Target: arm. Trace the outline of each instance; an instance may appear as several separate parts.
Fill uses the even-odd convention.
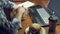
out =
[[[10,28],[11,25],[12,28],[12,24],[14,29],[16,27],[17,29],[18,25],[20,29],[21,24],[21,20],[22,14],[21,14],[19,15],[14,18],[13,18],[12,22],[8,23],[7,24],[6,22],[7,26],[4,24],[6,23],[2,24],[5,28],[6,27]],[[16,6],[15,3],[11,2],[7,0],[0,0],[4,2],[4,5],[3,6],[8,8],[9,7],[10,8],[14,8],[14,10]],[[9,22],[8,19],[7,21]],[[4,17],[5,17],[5,16],[4,15]],[[17,19],[17,17],[18,17],[18,18]],[[16,23],[17,23],[17,24],[16,25]]]
[[[8,0],[4,0],[2,1],[6,4],[4,6],[8,8],[9,7],[10,8],[17,9],[18,8],[16,4]],[[19,13],[16,13],[18,14],[14,17],[16,18],[13,18],[12,22],[17,22],[15,20],[19,21],[20,22],[21,22],[22,13],[19,11]],[[20,24],[21,24],[22,23],[20,23]]]
[[[0,21],[1,23],[0,23],[0,27],[3,27],[4,29],[9,30],[10,33],[10,30],[12,30],[11,32],[19,29],[19,28],[23,27],[21,26],[21,19],[22,19],[22,16],[25,11],[25,9],[23,7],[21,7],[17,9],[18,11],[16,15],[15,18],[13,18],[12,22],[9,21],[7,19],[2,19],[7,21],[4,22],[4,21]],[[10,3],[7,6],[9,7],[12,7],[13,6],[13,4],[11,6]],[[1,16],[5,17],[3,14]],[[10,6],[9,5],[10,5]],[[1,28],[0,29],[1,29]],[[2,30],[3,30],[3,29]]]
[[[8,4],[7,5],[8,7],[13,7],[11,8],[17,9],[17,13],[15,17],[15,19],[14,17],[12,23],[16,22],[17,19],[20,23],[20,27],[22,27],[21,24],[22,17],[23,13],[27,10],[25,8],[21,7],[16,7],[18,6],[14,3],[9,1],[7,1]],[[11,6],[9,6],[9,5],[10,5]]]
[[[7,0],[3,1],[6,2],[4,6],[9,7],[11,7],[18,10],[17,14],[16,15],[14,19],[13,17],[12,23],[16,23],[19,22],[19,23],[22,28],[21,23],[22,16],[26,9],[22,7],[20,7],[18,8],[16,4]]]
[[[7,30],[8,32],[10,32],[9,34],[10,34],[11,32],[13,33],[15,33],[16,31],[18,31],[19,28],[23,27],[21,26],[21,18],[22,18],[22,15],[23,13],[21,11],[23,11],[23,10],[21,10],[22,8],[22,7],[18,9],[19,10],[14,19],[12,20],[12,22],[9,21],[3,18],[0,20],[0,30],[4,31],[5,30],[6,31]],[[3,14],[1,15],[0,16],[5,17]],[[3,29],[1,29],[1,27],[3,27]],[[19,9],[20,9],[20,10]],[[6,20],[6,21],[5,20]],[[4,30],[3,29],[4,29]],[[13,31],[13,32],[12,32]]]

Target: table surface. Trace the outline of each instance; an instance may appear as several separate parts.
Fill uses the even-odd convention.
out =
[[[32,24],[33,24],[32,21],[31,17],[30,17],[28,14],[22,22],[22,27],[23,25],[22,29],[19,30],[18,34],[24,34],[25,29]],[[54,33],[59,34],[60,34],[60,25],[57,25],[56,28],[56,32]],[[42,27],[46,29],[47,34],[48,34],[49,27],[50,26],[44,27]],[[49,34],[53,34],[53,32],[49,33]]]

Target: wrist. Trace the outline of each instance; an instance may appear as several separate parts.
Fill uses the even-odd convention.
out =
[[[16,17],[17,19],[21,20],[22,19],[22,15],[24,14],[18,13],[17,12]]]

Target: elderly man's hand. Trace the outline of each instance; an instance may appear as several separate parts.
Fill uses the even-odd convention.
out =
[[[18,7],[17,10],[17,17],[21,19],[22,19],[22,16],[24,18],[27,14],[28,13],[28,9],[26,9],[23,7]]]
[[[24,18],[28,13],[28,9],[27,9],[23,7],[19,7],[18,9],[18,13],[22,14],[22,18],[24,19]]]

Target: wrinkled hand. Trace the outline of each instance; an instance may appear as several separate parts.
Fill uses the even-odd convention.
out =
[[[22,15],[22,19],[24,19],[24,18],[28,13],[28,9],[26,9],[23,7],[18,7],[17,12],[18,15]]]
[[[28,13],[28,9],[27,9],[23,7],[18,7],[17,12],[17,14],[22,18],[20,19],[25,19],[25,17]]]

